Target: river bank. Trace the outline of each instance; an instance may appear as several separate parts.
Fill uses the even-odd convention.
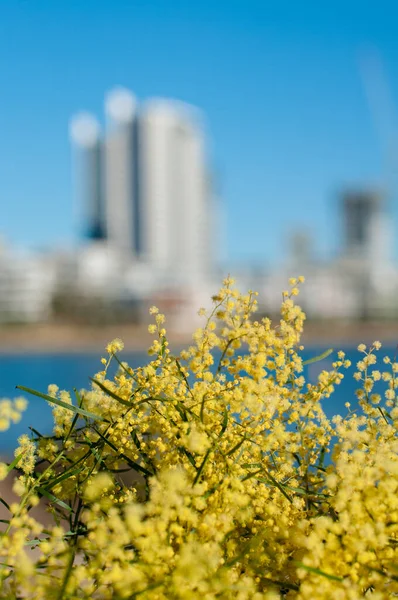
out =
[[[102,353],[107,343],[118,336],[124,341],[126,351],[136,352],[143,352],[149,347],[153,338],[148,332],[146,326],[140,326],[129,324],[105,325],[100,328],[82,325],[60,323],[62,324],[40,324],[17,326],[9,326],[0,328],[0,355],[21,354],[40,354],[53,353],[58,354],[69,353]],[[304,345],[355,346],[362,342],[370,343],[376,339],[391,345],[398,344],[398,321],[347,322],[330,322],[326,321],[314,322],[309,321],[305,325],[303,340]],[[168,337],[171,347],[180,348],[190,343],[192,339],[192,334],[169,330]]]

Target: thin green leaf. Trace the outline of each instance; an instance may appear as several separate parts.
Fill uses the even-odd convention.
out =
[[[284,488],[290,491],[292,491],[300,495],[312,497],[317,497],[326,498],[330,497],[328,496],[330,495],[319,492],[312,491],[310,492],[302,488],[292,487],[293,486],[284,485]]]
[[[68,432],[64,440],[64,444],[68,441],[75,427],[79,417],[80,416],[76,413],[74,416]]]
[[[50,538],[37,539],[37,538],[35,539],[26,541],[23,545],[28,546],[32,548],[35,546],[39,545],[40,543],[44,541],[48,541]]]
[[[156,470],[152,460],[151,459],[148,455],[147,453],[142,450],[141,443],[138,437],[136,430],[132,430],[131,435],[131,437],[133,440],[142,457],[145,461],[153,470],[155,472]]]
[[[72,412],[81,416],[95,420],[105,422],[109,422],[100,416],[85,410],[77,407],[71,404],[66,403],[58,399],[48,395],[44,394],[23,386],[16,386],[17,388],[30,394],[34,395],[43,399],[51,403],[62,407]]]
[[[386,417],[386,415],[383,410],[380,406],[377,406],[377,408],[382,416],[387,425],[389,425],[389,423]],[[391,417],[390,418],[392,421]]]
[[[39,438],[43,438],[46,436],[44,436],[34,428],[30,426],[29,425],[29,429]]]
[[[141,443],[138,437],[136,430],[133,429],[131,432],[131,437],[133,440],[138,450],[141,451]]]
[[[261,473],[263,473],[263,469],[261,468],[256,471],[249,473],[242,478],[242,481],[245,481],[252,478]],[[265,480],[258,480],[260,481],[264,481]],[[266,483],[267,481],[265,479]]]
[[[221,438],[224,434],[227,428],[228,424],[228,420],[229,416],[227,407],[225,405],[224,410],[224,416],[222,426],[220,433],[218,437]]]
[[[197,468],[196,465],[194,458],[191,453],[181,446],[182,447],[178,447],[178,450],[187,457],[190,463],[195,469]]]
[[[287,499],[292,504],[293,500],[290,496],[285,490],[283,485],[278,482],[268,471],[265,471],[266,475],[271,481],[281,492]],[[259,481],[263,481],[260,478]]]
[[[317,362],[322,360],[328,357],[334,350],[333,348],[330,348],[320,355],[307,360],[303,362],[303,366]]]
[[[201,403],[200,414],[200,420],[203,424],[204,420],[204,413],[206,397],[206,392],[203,396]]]
[[[339,577],[331,574],[326,573],[322,570],[305,565],[301,562],[295,561],[295,563],[298,567],[308,571],[309,572],[326,577],[327,578],[334,581],[342,582],[344,579],[343,577]]]
[[[301,465],[301,461],[299,455],[296,453],[292,453],[292,455],[295,459],[297,462],[300,467]]]
[[[133,404],[123,399],[104,385],[103,383],[95,379],[90,377],[89,379],[95,384],[103,391],[121,404],[130,408],[133,407]]]
[[[212,450],[212,448],[209,448],[206,453],[202,462],[198,470],[194,480],[193,485],[195,485],[199,480],[201,476],[204,469],[206,463],[209,457]]]
[[[147,397],[142,399],[135,404],[138,406],[144,403],[149,403],[152,401],[160,402],[163,403],[168,402],[172,402],[172,399],[165,397],[159,397],[149,396]]]
[[[166,337],[162,336],[161,338],[162,342],[161,343],[161,348],[160,355],[163,359],[165,357],[165,353],[167,346],[167,341]]]
[[[10,511],[10,507],[8,503],[1,497],[0,498],[0,503],[1,503],[6,507],[8,511]]]
[[[179,373],[184,381],[185,381],[187,388],[192,395],[192,393],[191,388],[187,377],[183,371],[178,358],[175,358],[175,362]]]
[[[64,474],[53,480],[48,484],[45,487],[46,491],[50,489],[62,481],[69,478],[74,475],[78,474],[83,471],[85,467],[80,467],[82,468],[73,469],[66,472]]]
[[[318,462],[315,466],[322,471],[324,471],[324,462],[326,454],[326,447],[324,446],[322,446]]]
[[[188,422],[188,419],[185,408],[184,407],[180,402],[177,402],[175,406],[176,409],[180,415],[182,420],[185,422]]]
[[[165,583],[162,581],[160,582],[158,582],[150,584],[149,586],[142,590],[137,592],[134,592],[129,598],[129,600],[134,600],[134,599],[142,594],[146,594],[147,592],[157,588],[163,585]]]
[[[23,453],[22,453],[15,457],[15,458],[10,464],[7,469],[7,474],[9,474],[17,465],[21,459],[23,455]]]
[[[81,395],[80,397],[80,394],[76,388],[73,388],[74,393],[76,398],[78,407],[81,408],[81,407],[83,403],[83,399]]]
[[[72,550],[70,555],[69,558],[63,579],[57,598],[57,600],[62,600],[71,574],[72,573],[76,552],[76,540],[74,545],[73,543],[73,545]]]
[[[244,437],[244,438],[228,451],[227,452],[225,455],[225,456],[229,456],[235,453],[243,444],[246,440],[246,437]]]
[[[89,442],[88,438],[84,438],[86,439],[88,444],[89,444],[90,452],[92,453],[98,464],[102,461],[103,445],[101,448],[101,453],[98,452],[96,446]]]
[[[60,500],[55,496],[49,492],[44,488],[40,486],[37,486],[36,489],[37,491],[52,502],[58,505],[69,512],[73,512],[73,510],[71,507],[61,500]]]
[[[114,354],[113,357],[117,362],[119,365],[125,372],[129,377],[132,377],[132,373],[129,370],[129,368],[126,368],[125,364],[121,361],[120,360],[116,354]]]
[[[137,463],[133,461],[123,453],[119,453],[119,451],[116,446],[105,437],[97,430],[95,430],[98,435],[116,452],[117,452],[120,457],[123,458],[130,467],[141,472],[145,475],[151,477],[155,474]]]

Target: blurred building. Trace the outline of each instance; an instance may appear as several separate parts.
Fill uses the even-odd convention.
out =
[[[146,103],[143,107],[139,133],[140,170],[141,218],[141,246],[143,259],[165,275],[176,285],[184,285],[202,281],[210,276],[212,268],[212,256],[211,223],[214,210],[212,191],[209,185],[203,131],[199,112],[185,104],[164,100],[155,100]]]
[[[393,260],[393,246],[392,221],[388,208],[386,196],[371,189],[362,188],[343,192],[339,200],[341,231],[339,236],[342,241],[337,255],[329,261],[319,259],[312,243],[310,232],[301,228],[292,232],[288,241],[289,254],[284,262],[277,268],[271,268],[258,274],[246,268],[240,273],[233,269],[245,289],[249,288],[259,291],[260,313],[276,315],[279,311],[281,302],[281,291],[288,288],[288,279],[293,276],[304,275],[307,281],[301,288],[299,302],[309,318],[343,320],[389,318],[398,318],[398,266]]]
[[[79,205],[79,209],[82,213],[82,220],[84,224],[83,234],[86,239],[91,240],[105,239],[106,231],[105,199],[103,185],[103,148],[100,137],[100,128],[96,119],[88,113],[83,112],[76,115],[70,125],[70,135],[74,142],[77,150],[75,157],[76,186]]]
[[[85,231],[99,231],[100,235],[89,235],[89,239],[100,239],[119,255],[122,262],[130,261],[128,272],[136,285],[144,281],[142,292],[148,293],[148,286],[155,292],[169,288],[182,290],[200,286],[211,279],[214,268],[213,237],[216,233],[212,228],[215,213],[214,196],[209,177],[203,119],[198,109],[180,102],[164,99],[150,100],[139,106],[134,97],[127,89],[117,88],[106,97],[106,129],[104,137],[99,137],[99,128],[91,127],[89,136],[81,134],[87,130],[87,115],[84,122],[80,114],[72,120],[71,131],[73,142],[77,148],[79,189],[81,201],[88,209],[84,215],[88,222]],[[125,288],[131,287],[128,282],[123,282]],[[135,266],[139,276],[134,276]]]
[[[379,264],[384,261],[391,261],[391,237],[388,225],[388,218],[385,195],[380,192],[369,190],[350,190],[342,194],[343,241],[342,252],[345,258],[369,262],[369,264]]]
[[[0,324],[9,323],[29,323],[46,321],[52,316],[52,302],[55,273],[51,259],[45,256],[25,254],[3,244],[0,249]]]
[[[106,208],[106,240],[110,246],[134,257],[139,254],[138,237],[139,233],[138,212],[138,150],[136,141],[137,121],[135,98],[129,91],[117,88],[107,95],[105,103],[107,122],[106,136],[103,140],[104,152],[104,168],[103,177]]]
[[[338,270],[349,281],[349,285],[356,291],[357,301],[356,315],[361,318],[389,316],[395,311],[395,300],[398,289],[398,274],[397,267],[393,260],[393,233],[391,225],[391,217],[389,213],[386,194],[378,190],[366,189],[348,190],[342,194],[341,207],[343,241],[340,254],[337,261]]]

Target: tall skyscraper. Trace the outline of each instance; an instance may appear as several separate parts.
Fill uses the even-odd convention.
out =
[[[76,148],[76,170],[77,174],[76,183],[79,204],[83,212],[84,232],[85,237],[92,240],[106,238],[106,226],[105,203],[103,181],[102,156],[102,147],[100,137],[100,128],[96,119],[88,113],[81,112],[70,121],[70,136]]]
[[[143,253],[150,262],[173,277],[185,281],[202,276],[207,269],[209,243],[208,237],[211,207],[207,174],[203,134],[198,111],[181,103],[164,100],[152,100],[144,106],[140,124],[140,163],[141,218],[143,237]]]
[[[213,258],[211,233],[213,220],[212,191],[207,169],[205,139],[200,112],[195,108],[176,101],[161,99],[147,101],[140,107],[131,93],[123,88],[117,88],[107,95],[105,105],[107,121],[106,134],[101,143],[96,139],[96,144],[103,148],[102,160],[99,164],[102,195],[104,202],[104,235],[108,244],[145,265],[151,269],[158,283],[184,285],[202,281],[210,272]],[[95,172],[86,168],[85,178],[89,181],[93,179]],[[92,203],[88,194],[85,203]]]
[[[380,193],[372,191],[354,191],[345,192],[342,199],[342,209],[344,237],[344,244],[343,253],[348,258],[361,259],[373,263],[377,263],[390,259],[390,241],[388,221],[385,204],[385,197]]]
[[[135,236],[136,232],[134,221],[137,217],[135,207],[135,181],[137,174],[134,168],[136,159],[134,151],[134,128],[136,117],[136,102],[134,97],[129,91],[122,88],[116,88],[107,95],[105,105],[107,120],[107,129],[104,144],[105,150],[104,154],[105,158],[104,170],[106,207],[106,232],[109,243],[125,252],[136,253],[137,247]]]

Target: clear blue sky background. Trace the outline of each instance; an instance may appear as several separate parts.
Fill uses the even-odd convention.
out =
[[[101,117],[104,92],[116,84],[132,88],[139,98],[157,95],[174,97],[197,105],[205,112],[211,137],[211,155],[219,177],[227,218],[227,254],[232,261],[278,261],[285,251],[287,234],[294,225],[313,229],[315,247],[320,256],[330,256],[339,244],[339,223],[335,206],[337,191],[346,184],[372,184],[384,181],[386,135],[379,136],[361,80],[358,56],[365,47],[373,46],[380,52],[398,108],[398,6],[396,2],[345,1],[189,0],[0,0],[0,232],[13,243],[33,248],[75,243],[79,230],[73,206],[71,155],[67,132],[69,117],[77,110],[88,109]]]

